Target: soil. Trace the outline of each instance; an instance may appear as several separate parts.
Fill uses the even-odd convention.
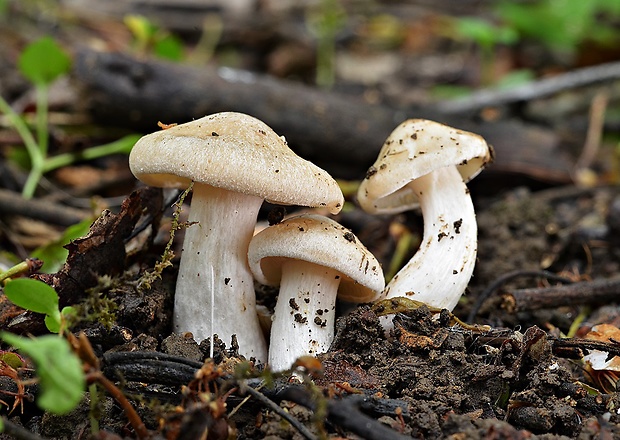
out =
[[[593,391],[600,386],[586,371],[580,353],[562,351],[556,340],[568,330],[584,306],[556,308],[511,314],[501,308],[501,295],[496,295],[481,309],[477,322],[494,323],[490,328],[473,328],[456,323],[448,311],[434,312],[424,306],[399,313],[394,317],[395,329],[386,334],[379,321],[380,308],[369,304],[356,307],[338,319],[336,338],[329,352],[318,356],[319,364],[307,359],[300,364],[296,380],[268,375],[271,383],[260,390],[317,436],[374,438],[371,429],[358,427],[365,422],[390,427],[388,437],[407,436],[430,439],[451,438],[612,438],[620,433],[616,392]],[[83,323],[75,330],[85,332],[109,377],[123,378],[121,384],[153,434],[173,436],[190,429],[210,429],[209,439],[235,435],[239,438],[303,438],[299,431],[257,400],[242,401],[243,392],[235,390],[243,377],[266,378],[259,365],[240,376],[238,364],[249,366],[221,341],[215,346],[214,364],[209,362],[210,342],[196,343],[191,337],[170,334],[170,313],[176,267],[164,270],[162,278],[146,290],[137,289],[137,281],[157,257],[163,243],[142,239],[142,249],[129,259],[143,262],[125,268],[124,274],[90,289],[89,312],[101,316],[103,304],[92,298],[106,298],[116,305],[110,322]],[[481,201],[484,208],[478,211],[480,230],[479,260],[470,291],[456,312],[464,317],[480,289],[511,268],[535,269],[547,261],[549,269],[561,268],[598,277],[610,277],[618,268],[617,250],[604,232],[609,228],[606,208],[618,197],[618,189],[607,187],[580,191],[572,187],[531,193],[526,189],[514,190],[493,201]],[[158,191],[144,190],[127,200],[121,212],[97,223],[70,254],[68,266],[123,251],[110,236],[119,233],[127,212],[140,212],[139,207],[162,194]],[[48,438],[88,438],[90,426],[88,399],[69,416],[38,415],[32,403],[25,402],[25,412],[11,419]],[[99,427],[107,432],[133,437],[116,402],[109,397],[99,401]],[[609,322],[609,315],[618,316],[615,308],[592,310],[577,332],[582,335],[597,322]],[[214,402],[227,402],[228,411],[241,405],[234,415],[213,411],[198,397],[201,387],[212,390]],[[347,422],[338,421],[338,405],[351,405],[350,398],[359,398],[347,412]],[[206,360],[202,370],[216,371],[199,385],[193,375]],[[326,419],[317,419],[318,406],[331,404]],[[533,283],[528,278],[503,287],[507,290]],[[142,224],[153,217],[135,215],[130,224]],[[106,246],[93,245],[102,234],[109,236]],[[34,329],[38,317],[32,316],[27,328]],[[124,357],[132,354],[144,356],[140,361]],[[261,287],[259,297],[274,293]],[[195,426],[206,413],[211,420]],[[262,379],[248,379],[254,387]],[[75,282],[89,283],[84,275]],[[420,220],[412,216],[412,229]],[[167,362],[165,371],[157,362]]]
[[[38,387],[33,370],[21,369],[17,378],[0,372],[0,402],[18,409],[0,412],[12,431],[0,438],[98,439],[141,438],[126,406],[134,407],[148,434],[142,438],[191,439],[413,438],[428,439],[620,439],[620,398],[616,390],[618,372],[592,369],[582,358],[594,349],[620,356],[615,338],[595,342],[585,338],[599,323],[620,326],[620,308],[588,281],[609,280],[613,296],[620,290],[620,189],[613,141],[600,146],[588,166],[594,182],[571,176],[566,167],[576,170],[575,130],[583,139],[587,110],[572,111],[569,122],[539,101],[529,107],[493,109],[474,115],[473,120],[517,122],[536,141],[504,157],[468,185],[475,203],[478,225],[478,261],[470,285],[453,313],[408,303],[340,305],[335,339],[329,351],[314,358],[300,358],[294,370],[275,375],[253,360],[238,356],[236,341],[201,341],[171,332],[173,296],[187,210],[181,212],[172,249],[174,257],[161,263],[173,229],[175,192],[137,186],[122,155],[62,168],[48,177],[37,197],[41,204],[60,205],[79,217],[95,199],[110,208],[97,215],[88,234],[71,242],[66,263],[56,272],[31,274],[57,289],[61,305],[75,305],[81,319],[72,329],[89,372],[101,373],[121,391],[116,395],[107,389],[90,390],[76,409],[64,417],[43,412],[36,406]],[[386,103],[404,108],[429,101],[428,87],[464,69],[463,81],[476,82],[467,50],[432,38],[426,45],[409,38],[401,49],[418,60],[387,73],[389,80],[357,79],[355,67],[336,82],[335,91],[365,95],[371,104]],[[223,62],[228,47],[239,45],[242,67],[310,84],[313,50],[296,29],[244,23],[225,32],[215,62]],[[423,233],[420,213],[412,212],[391,216],[370,216],[360,209],[352,192],[347,192],[347,206],[336,218],[376,255],[384,269],[401,266],[413,254]],[[0,209],[2,249],[22,258],[65,226],[27,211],[14,216],[13,207]],[[95,34],[111,46],[129,44],[129,36],[118,29],[119,17],[89,20],[77,14],[83,28],[64,27],[60,35],[67,42]],[[100,126],[98,120],[87,132],[63,125],[52,134],[55,154],[116,135],[127,128]],[[15,307],[4,296],[0,297],[0,329],[35,336],[47,333],[42,316]],[[15,69],[2,61],[0,93],[26,112],[33,108],[32,94]],[[0,131],[2,189],[16,190],[26,174],[9,164],[10,147],[18,138],[9,126]],[[428,5],[419,10],[385,1],[387,13],[402,12],[430,40],[431,13]],[[346,55],[397,55],[394,46],[376,48],[356,34],[340,44]],[[70,84],[58,88],[72,93],[51,99],[56,114],[86,117]],[[570,283],[585,283],[580,297],[559,305],[545,300],[546,289]],[[22,29],[6,33],[0,53],[14,57],[32,20],[26,18]],[[301,208],[266,205],[258,221],[273,224]],[[256,285],[258,303],[273,311],[277,289]],[[383,78],[386,58],[369,57],[366,74]],[[414,240],[400,260],[393,261],[398,241],[407,232]],[[514,298],[524,289],[540,289],[533,304],[519,304]],[[379,317],[391,310],[395,329],[385,332]],[[513,69],[517,53],[499,59],[496,68]],[[464,14],[457,6],[436,2],[441,14]],[[177,22],[189,45],[197,36]],[[298,11],[291,7],[289,19],[299,25]],[[437,63],[437,52],[457,61]],[[349,173],[363,176],[364,169]],[[329,161],[331,149],[322,158]]]

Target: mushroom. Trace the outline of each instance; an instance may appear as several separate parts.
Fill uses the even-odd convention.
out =
[[[267,228],[255,235],[250,244],[248,255],[249,265],[257,281],[265,285],[280,286],[272,323],[268,364],[274,372],[289,369],[297,358],[304,355],[313,355],[327,351],[334,337],[336,297],[351,302],[369,302],[380,299],[385,283],[380,264],[351,231],[331,219],[318,215],[307,214],[289,218],[283,222]]]
[[[375,163],[370,168],[358,191],[358,200],[362,208],[370,213],[397,213],[420,206],[423,215],[424,231],[422,243],[413,257],[395,276],[387,285],[385,292],[387,298],[404,297],[423,302],[430,306],[452,310],[465,290],[474,268],[477,248],[477,228],[473,204],[465,182],[476,176],[493,157],[493,150],[479,135],[456,129],[436,122],[419,119],[411,119],[400,124],[390,135],[384,144]]]
[[[226,112],[208,116],[142,137],[132,149],[129,160],[131,170],[138,179],[151,186],[186,188],[194,181],[191,208],[181,258],[174,302],[173,327],[176,332],[191,332],[197,341],[216,335],[229,342],[236,333],[240,354],[264,361],[267,355],[266,344],[258,322],[253,281],[247,262],[247,251],[260,207],[264,199],[277,204],[325,207],[332,213],[340,212],[343,202],[343,195],[335,180],[323,170],[296,155],[272,129],[261,121],[245,114]]]

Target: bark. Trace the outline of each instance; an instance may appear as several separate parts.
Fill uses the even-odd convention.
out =
[[[477,122],[455,115],[448,115],[425,109],[401,110],[382,105],[372,105],[355,97],[321,90],[298,83],[245,71],[207,66],[197,67],[157,61],[140,61],[121,54],[83,50],[76,54],[74,76],[82,90],[82,102],[98,123],[117,125],[147,132],[158,131],[157,122],[180,123],[221,111],[234,111],[246,113],[263,120],[279,134],[285,135],[292,149],[304,158],[312,161],[336,177],[359,180],[374,161],[384,140],[398,124],[409,118],[428,118],[481,135],[498,150],[496,170],[524,173],[545,181],[567,182],[571,163],[558,152],[559,141],[551,132],[515,121]]]
[[[566,285],[555,286],[543,288],[535,288],[514,290],[504,296],[504,303],[510,312],[518,312],[536,310],[543,308],[555,308],[565,306],[571,306],[589,304],[604,304],[617,301],[620,296],[620,279],[598,279],[600,280],[587,281]]]

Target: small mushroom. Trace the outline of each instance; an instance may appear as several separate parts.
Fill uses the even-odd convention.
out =
[[[412,119],[402,123],[393,131],[384,144],[378,158],[359,187],[358,200],[363,209],[371,213],[397,213],[421,206],[424,224],[424,236],[418,251],[388,284],[385,290],[387,298],[404,297],[423,302],[434,307],[452,310],[465,290],[474,268],[477,248],[477,228],[473,203],[465,183],[477,175],[493,158],[493,150],[480,136],[428,120]]]
[[[216,334],[225,341],[230,341],[233,334],[237,335],[240,354],[264,361],[268,350],[257,319],[253,280],[247,261],[247,252],[259,209],[264,199],[279,204],[325,207],[332,213],[340,211],[344,198],[336,182],[328,173],[294,154],[285,141],[263,122],[245,114],[226,112],[208,116],[142,137],[132,149],[129,160],[131,170],[138,179],[151,186],[186,188],[194,182],[189,222],[183,246],[175,295],[173,326],[176,332],[191,332],[198,341]]]
[[[336,296],[350,302],[369,302],[380,299],[382,290],[385,284],[382,270],[378,261],[361,243],[352,232],[331,219],[318,215],[301,215],[265,229],[252,238],[248,253],[250,267],[257,281],[265,285],[280,286],[272,323],[268,363],[274,372],[289,369],[297,358],[304,355],[313,355],[327,351],[334,337]]]

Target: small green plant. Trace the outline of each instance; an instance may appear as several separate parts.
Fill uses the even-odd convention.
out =
[[[97,286],[87,289],[85,293],[86,295],[85,299],[75,306],[76,314],[81,321],[90,322],[97,322],[104,326],[109,331],[116,322],[116,312],[118,309],[118,304],[103,292],[113,290],[121,280],[105,276],[99,277]]]
[[[0,20],[4,21],[6,18],[9,5],[9,1],[7,0],[0,0]]]
[[[448,34],[454,38],[474,42],[480,50],[481,58],[481,76],[483,85],[498,85],[492,74],[494,68],[497,45],[512,45],[526,41],[534,42],[544,47],[554,54],[571,58],[587,41],[603,46],[617,45],[620,41],[620,35],[617,31],[615,23],[620,17],[620,3],[616,0],[593,0],[585,1],[563,0],[539,0],[520,2],[502,0],[493,4],[491,11],[492,18],[462,17],[448,20]],[[519,74],[502,82],[515,84],[522,83],[523,78],[532,77],[531,72],[521,71]]]
[[[45,315],[45,322],[49,330],[60,335],[49,335],[32,338],[21,337],[4,331],[0,332],[0,339],[27,355],[34,362],[41,389],[35,402],[42,410],[61,415],[74,410],[81,401],[88,383],[92,405],[96,406],[99,391],[97,385],[108,391],[122,408],[140,439],[150,438],[149,432],[132,405],[117,386],[104,376],[100,368],[100,363],[84,333],[75,336],[67,330],[68,317],[75,313],[70,306],[59,310],[59,298],[54,289],[42,282],[27,278],[19,278],[5,282],[4,292],[8,299],[25,309]],[[4,375],[14,379],[19,391],[16,397],[15,408],[24,396],[24,383],[19,378],[17,371],[25,366],[24,360],[14,353],[0,351],[0,363],[6,367]],[[91,431],[95,435],[99,430],[98,421],[91,405]],[[23,266],[0,274],[0,279],[8,280],[7,273],[20,273],[24,271]],[[4,420],[0,416],[0,433],[4,428]],[[0,400],[0,404],[7,404]]]
[[[184,55],[183,45],[180,39],[171,33],[161,29],[144,16],[138,15],[127,15],[124,19],[125,24],[132,34],[134,39],[134,49],[139,55],[143,56],[151,52],[157,57],[174,61],[181,61]]]
[[[620,19],[620,3],[616,0],[591,0],[585,1],[563,0],[540,0],[533,2],[517,2],[504,0],[495,4],[494,10],[496,15],[508,26],[516,31],[521,39],[528,39],[539,42],[551,50],[572,55],[584,42],[589,41],[604,45],[617,44],[620,38],[614,20]]]
[[[63,333],[67,326],[66,323],[69,316],[75,313],[75,310],[68,306],[59,311],[59,299],[55,290],[48,285],[38,280],[27,278],[19,278],[7,282],[4,288],[4,292],[7,298],[13,303],[18,306],[36,313],[40,313],[45,315],[45,324],[49,331],[53,333]]]
[[[188,55],[186,62],[196,65],[206,65],[213,56],[214,55],[222,37],[224,26],[224,20],[218,13],[207,13],[203,18],[201,37]]]
[[[336,37],[338,33],[343,27],[345,23],[346,13],[340,4],[338,0],[321,0],[316,11],[309,11],[307,18],[307,25],[317,37],[317,57],[316,80],[317,85],[326,88],[331,87],[335,80],[335,67]]]
[[[37,142],[34,138],[23,120],[16,114],[4,100],[0,98],[0,111],[5,113],[22,138],[31,160],[31,170],[24,188],[24,197],[31,197],[43,173],[44,160],[47,155],[48,145],[48,90],[50,85],[60,76],[68,72],[71,65],[71,61],[68,55],[49,37],[45,37],[26,47],[19,58],[18,67],[22,74],[35,85],[36,95],[36,128]]]
[[[181,213],[183,204],[186,197],[192,191],[193,185],[193,181],[184,192],[180,194],[179,199],[174,203],[175,208],[172,219],[172,223],[170,231],[170,238],[159,261],[155,265],[153,269],[145,271],[138,281],[138,289],[142,291],[150,290],[154,282],[161,279],[163,270],[172,266],[172,261],[175,255],[172,249],[176,231],[188,225],[182,225],[179,220]]]
[[[22,139],[28,156],[30,171],[22,192],[24,199],[32,197],[41,178],[47,172],[72,163],[78,160],[87,160],[118,153],[128,153],[139,137],[138,135],[129,135],[117,141],[108,144],[86,149],[80,153],[72,154],[65,154],[54,157],[48,157],[48,144],[49,140],[48,121],[48,97],[50,85],[61,76],[67,73],[71,66],[71,60],[68,54],[50,37],[44,37],[26,46],[18,61],[18,67],[20,71],[35,87],[36,94],[35,135],[31,132],[27,122],[11,108],[7,101],[0,96],[0,112],[5,114]]]
[[[34,362],[41,386],[41,392],[37,398],[37,404],[41,409],[58,414],[64,414],[74,409],[80,401],[86,385],[86,380],[80,359],[76,356],[67,340],[57,335],[47,335],[34,338],[21,337],[7,332],[0,332],[0,339],[27,355]],[[19,306],[28,310],[45,315],[45,323],[50,332],[62,334],[66,331],[67,317],[73,313],[73,309],[68,306],[59,311],[59,298],[54,289],[40,281],[27,278],[20,278],[6,282],[4,293],[10,301]]]
[[[498,45],[510,45],[518,42],[518,35],[516,31],[510,27],[495,24],[483,19],[475,17],[462,17],[455,20],[453,24],[455,33],[457,37],[474,41],[480,49],[481,65],[481,83],[487,86],[493,82],[493,71],[495,64],[495,53]]]
[[[34,338],[21,337],[7,332],[1,332],[0,336],[2,340],[26,354],[35,364],[41,387],[41,391],[36,400],[38,406],[42,409],[57,414],[65,414],[74,409],[81,400],[86,384],[81,362],[73,352],[67,340],[54,335],[47,335]]]
[[[42,272],[47,273],[53,273],[58,272],[66,261],[69,253],[65,246],[73,240],[86,235],[89,231],[94,218],[88,218],[78,223],[70,226],[63,232],[59,238],[36,249],[31,253],[31,257],[39,259],[45,262],[42,268]]]

